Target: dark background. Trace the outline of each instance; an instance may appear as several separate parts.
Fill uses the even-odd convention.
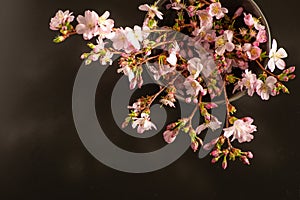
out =
[[[108,9],[117,26],[131,26],[142,23],[143,13],[137,11],[137,6],[148,1],[96,0],[74,1],[64,0],[14,0],[2,1],[0,11],[0,55],[2,60],[0,78],[0,117],[0,199],[130,199],[203,199],[300,199],[299,151],[300,97],[298,88],[300,77],[287,84],[292,94],[279,96],[263,102],[257,97],[249,98],[245,97],[235,102],[241,115],[252,115],[259,130],[255,135],[255,140],[242,146],[254,152],[254,157],[251,166],[245,166],[239,162],[231,163],[226,171],[221,169],[220,164],[211,165],[209,157],[200,160],[190,149],[178,160],[166,168],[146,174],[130,174],[117,171],[105,166],[91,156],[80,141],[73,122],[71,103],[73,83],[82,61],[79,58],[81,53],[88,50],[82,38],[76,36],[59,45],[53,44],[51,40],[56,34],[48,29],[49,20],[58,9],[69,9],[76,14],[81,14],[87,9],[95,10],[100,14]],[[272,35],[289,53],[288,64],[300,65],[299,19],[297,15],[299,11],[296,0],[256,0],[266,16],[271,28]]]

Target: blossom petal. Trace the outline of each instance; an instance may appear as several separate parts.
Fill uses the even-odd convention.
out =
[[[286,58],[288,56],[286,51],[282,48],[280,48],[276,53],[277,57],[282,58]]]
[[[277,47],[277,42],[274,38],[272,42],[272,46],[271,50],[275,51],[276,53]]]
[[[275,64],[274,59],[271,58],[268,62],[268,67],[272,73],[275,69]]]
[[[275,64],[276,64],[277,68],[280,68],[278,69],[283,70],[284,69],[286,65],[284,60],[280,59],[278,59]]]
[[[231,42],[227,42],[226,45],[226,50],[229,52],[233,51],[235,49],[235,45]]]
[[[144,11],[148,11],[150,8],[148,4],[144,4],[142,5],[141,5],[137,8],[140,8],[138,9]]]

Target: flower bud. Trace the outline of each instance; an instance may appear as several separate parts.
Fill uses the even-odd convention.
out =
[[[213,151],[212,150],[211,155],[214,157],[218,157],[219,156],[219,152],[221,152],[217,149]]]
[[[190,103],[191,102],[191,98],[189,97],[185,99],[186,104],[187,103]]]
[[[191,147],[195,153],[198,149],[199,144],[195,139],[193,142],[192,140]]]
[[[198,102],[197,98],[194,98],[193,101],[194,104],[197,104]]]
[[[201,95],[204,96],[207,94],[207,89],[203,89],[203,91],[201,91]]]
[[[218,105],[214,103],[207,103],[206,105],[205,103],[205,108],[208,109],[216,108]]]
[[[223,153],[226,157],[229,153],[229,150],[228,149],[224,149],[226,150],[223,150]]]
[[[222,163],[222,168],[225,170],[227,167],[227,161],[225,156]]]
[[[233,19],[235,19],[240,16],[241,16],[241,15],[243,12],[243,7],[239,7],[234,14]]]
[[[92,43],[88,43],[87,46],[92,49],[96,48],[94,47],[96,46]]]
[[[223,145],[225,141],[225,137],[221,137],[218,141],[219,144],[222,145]]]
[[[219,160],[220,157],[216,157],[212,159],[211,162],[212,163],[214,164],[215,163]]]
[[[252,152],[248,151],[246,154],[248,158],[252,159],[253,157],[253,156]]]
[[[186,133],[188,132],[190,128],[189,127],[185,127],[181,130]]]
[[[294,74],[292,74],[287,77],[292,80],[293,79],[297,76]]]
[[[291,66],[293,67],[288,68],[288,72],[291,73],[293,73],[295,70],[296,69],[295,66]]]
[[[289,77],[288,76],[284,76],[282,79],[282,81],[283,81],[287,82],[289,79]]]
[[[67,38],[63,36],[57,36],[57,37],[53,39],[54,44],[55,43],[59,43],[62,42]]]
[[[168,125],[167,125],[166,129],[168,130],[172,130],[176,127],[176,123],[172,123]]]
[[[247,157],[245,156],[241,156],[241,159],[244,164],[250,165],[250,163]]]
[[[81,55],[81,59],[86,59],[89,55],[89,53],[84,53]]]

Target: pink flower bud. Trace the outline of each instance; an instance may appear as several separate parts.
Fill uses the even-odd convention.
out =
[[[287,82],[289,79],[289,77],[288,76],[284,76],[282,80],[283,81]]]
[[[291,66],[293,67],[288,68],[288,72],[291,73],[293,73],[295,70],[296,69],[295,66]]]
[[[211,116],[210,115],[206,115],[204,116],[207,121],[210,121],[211,120]]]
[[[193,101],[193,103],[197,104],[198,102],[197,98],[194,98]]]
[[[243,7],[239,7],[234,14],[233,19],[234,19],[240,16],[243,12]]]
[[[167,130],[163,133],[164,140],[168,143],[170,143],[174,142],[174,141],[176,138],[176,133],[175,135],[174,131],[171,131]]]
[[[122,123],[122,128],[124,128],[128,126],[129,122],[125,121]]]
[[[211,162],[212,163],[214,164],[215,163],[219,160],[219,157],[216,157],[212,159]]]
[[[250,163],[247,157],[245,156],[241,156],[241,158],[244,164],[250,165]]]
[[[136,77],[135,79],[134,77],[130,82],[130,90],[132,90],[136,87],[137,81]]]
[[[176,126],[176,124],[174,123],[170,123],[172,124],[167,125],[166,129],[169,130],[173,130]]]
[[[185,101],[186,103],[190,103],[191,101],[191,97],[190,99],[189,97],[185,99]]]
[[[247,157],[251,159],[253,158],[253,156],[252,152],[248,151],[247,153]]]
[[[193,142],[192,140],[191,147],[195,153],[198,149],[199,144],[195,139]]]
[[[227,160],[225,158],[222,163],[222,168],[225,170],[227,167]]]
[[[206,109],[210,109],[218,107],[217,106],[217,104],[213,103],[207,103],[205,106]]]
[[[201,95],[204,96],[207,94],[207,89],[205,89],[201,91]]]
[[[216,138],[214,139],[210,142],[204,145],[203,148],[208,151],[211,150],[212,147],[218,142],[219,138]]]
[[[214,157],[218,157],[219,155],[219,150],[215,150],[211,152],[211,155]]]
[[[297,76],[293,74],[292,74],[288,76],[290,80],[291,79],[292,80],[293,79]]]

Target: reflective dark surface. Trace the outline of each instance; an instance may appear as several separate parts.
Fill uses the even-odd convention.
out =
[[[225,172],[219,165],[211,165],[209,157],[200,160],[190,149],[178,160],[166,168],[148,174],[128,174],[108,168],[92,157],[83,146],[78,136],[73,123],[71,101],[73,83],[78,69],[81,64],[80,56],[83,51],[87,51],[86,43],[78,35],[61,44],[54,44],[50,41],[56,34],[48,29],[49,20],[58,9],[69,9],[76,14],[82,14],[85,9],[92,9],[100,13],[109,10],[117,26],[131,26],[142,23],[143,13],[136,10],[138,5],[147,1],[123,1],[119,0],[101,1],[81,1],[55,0],[49,1],[27,0],[10,0],[2,3],[0,8],[1,46],[0,101],[1,105],[0,148],[0,199],[130,199],[196,199],[300,199],[299,143],[300,107],[299,83],[300,77],[288,84],[291,91],[291,95],[282,95],[264,103],[257,97],[250,98],[245,97],[235,102],[241,116],[252,115],[258,128],[254,141],[241,147],[254,151],[254,157],[251,166],[245,166],[239,162],[231,163]],[[300,48],[298,18],[294,14],[299,12],[295,0],[266,0],[257,2],[270,24],[272,36],[289,52],[288,64],[300,65]],[[296,74],[300,76],[299,69]]]

